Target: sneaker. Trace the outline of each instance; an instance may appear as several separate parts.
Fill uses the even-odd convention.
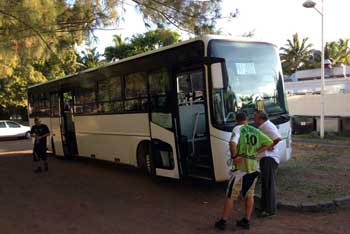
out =
[[[39,167],[33,172],[37,173],[41,173],[42,171],[41,167]]]
[[[275,215],[275,213],[271,213],[264,211],[263,211],[259,213],[258,216],[260,218],[271,217]]]
[[[215,223],[215,228],[219,229],[220,230],[225,230],[226,228],[226,221],[223,219],[221,219],[216,222]]]
[[[242,218],[242,219],[237,221],[236,224],[238,227],[241,227],[245,229],[249,229],[250,228],[250,224],[249,220],[245,219],[247,218]]]

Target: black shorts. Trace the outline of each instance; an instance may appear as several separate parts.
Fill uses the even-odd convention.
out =
[[[241,194],[244,198],[254,197],[255,191],[255,185],[259,174],[258,172],[248,173],[238,171],[234,171],[229,181],[226,193],[227,198],[232,198],[236,200],[239,196]]]

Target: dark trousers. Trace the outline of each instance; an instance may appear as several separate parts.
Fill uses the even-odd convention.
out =
[[[33,151],[33,158],[34,166],[36,167],[40,167],[42,163],[42,165],[45,169],[46,168],[48,167],[46,151],[46,147],[42,147],[35,145]]]
[[[275,161],[275,160],[269,157],[265,157],[260,160],[261,180],[262,187],[261,192],[262,192],[261,201],[261,210],[270,213],[275,213],[277,204],[276,201],[276,174],[278,166],[278,165]]]

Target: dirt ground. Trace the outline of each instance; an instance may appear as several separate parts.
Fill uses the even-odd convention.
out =
[[[223,204],[225,184],[213,184],[203,181],[191,180],[180,182],[165,180],[154,182],[149,178],[136,170],[80,160],[76,161],[66,161],[50,158],[50,169],[48,173],[38,174],[33,174],[30,154],[0,155],[0,213],[0,229],[3,234],[38,234],[42,233],[65,234],[86,234],[93,233],[116,234],[155,234],[159,233],[180,234],[230,233],[236,233],[267,234],[323,233],[342,234],[349,233],[350,225],[350,210],[340,210],[334,213],[298,213],[282,211],[275,217],[266,219],[254,218],[251,230],[245,231],[235,228],[232,224],[234,220],[242,215],[242,206],[230,221],[231,224],[225,232],[216,231],[213,227],[213,223],[219,215]],[[4,147],[0,141],[0,149]]]

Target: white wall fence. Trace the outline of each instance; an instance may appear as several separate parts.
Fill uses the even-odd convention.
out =
[[[287,94],[291,95],[298,94],[304,94],[319,93],[321,89],[320,86],[320,79],[315,79],[317,80],[309,80],[293,82],[285,82],[285,87]],[[330,79],[325,79],[325,93],[330,94],[343,94],[350,93],[350,78],[328,78]]]
[[[321,105],[320,101],[321,99],[321,95],[296,95],[287,97],[288,102],[289,110],[292,115],[307,116],[320,116]],[[338,117],[350,117],[350,92],[345,94],[326,94],[324,98],[325,98],[325,116]]]

